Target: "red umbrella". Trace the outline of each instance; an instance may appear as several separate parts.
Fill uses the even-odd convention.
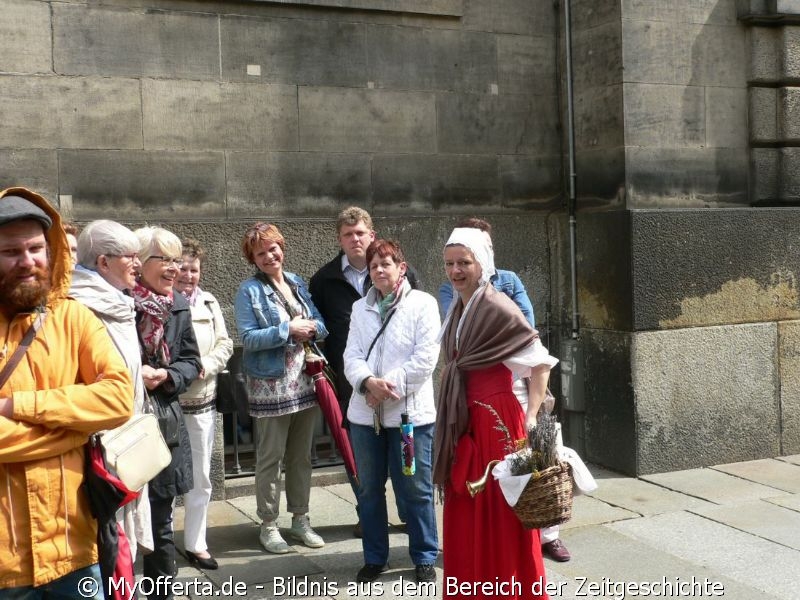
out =
[[[306,355],[305,371],[313,379],[318,402],[337,448],[343,459],[346,470],[350,473],[358,484],[358,479],[355,459],[347,431],[342,426],[343,419],[337,396],[329,376],[325,372],[327,368],[327,363],[324,358],[307,348]]]
[[[90,509],[98,524],[97,545],[105,597],[110,600],[120,600],[131,597],[136,583],[129,543],[123,530],[116,520],[116,512],[118,508],[138,498],[139,493],[128,489],[111,467],[107,464],[99,441],[95,435],[85,446],[85,469],[83,486],[88,497]],[[118,585],[112,585],[112,579]]]

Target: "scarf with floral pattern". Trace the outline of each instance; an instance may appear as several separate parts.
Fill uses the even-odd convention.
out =
[[[137,318],[137,327],[143,350],[143,363],[155,367],[167,367],[170,363],[170,352],[165,338],[164,325],[170,316],[174,300],[172,294],[166,296],[158,294],[137,283],[132,291]]]

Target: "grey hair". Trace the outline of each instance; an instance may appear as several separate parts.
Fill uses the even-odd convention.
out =
[[[141,262],[144,263],[152,256],[168,256],[180,259],[183,254],[181,241],[175,234],[163,228],[152,226],[148,226],[136,230],[134,233],[138,239],[139,243],[138,253]]]
[[[102,255],[115,256],[136,253],[139,249],[139,240],[131,230],[117,222],[109,220],[97,220],[90,223],[83,229],[78,237],[77,250],[78,264],[90,270],[96,270],[98,257]]]

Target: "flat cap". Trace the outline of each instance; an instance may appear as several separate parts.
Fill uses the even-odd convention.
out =
[[[0,198],[0,226],[14,221],[26,219],[33,219],[39,221],[43,226],[46,232],[52,225],[52,219],[47,215],[45,211],[34,203],[24,198],[17,196],[10,195]]]

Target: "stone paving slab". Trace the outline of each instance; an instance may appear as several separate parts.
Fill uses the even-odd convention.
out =
[[[638,539],[618,530],[627,523],[643,523],[651,519],[637,519],[616,524],[568,531],[563,536],[565,542],[573,552],[573,559],[567,563],[546,562],[548,580],[555,582],[565,582],[557,594],[551,594],[551,599],[598,597],[612,598],[621,596],[612,590],[605,595],[589,593],[589,586],[607,584],[620,586],[626,583],[643,582],[662,582],[665,577],[668,582],[689,581],[694,577],[700,582],[707,578],[712,582],[720,582],[724,587],[725,597],[737,600],[774,600],[780,596],[765,595],[763,591],[724,575],[693,557],[681,557],[667,551],[656,540]],[[652,593],[651,597],[667,597],[666,594],[656,595]]]
[[[650,482],[639,479],[617,477],[601,480],[596,491],[591,493],[590,496],[614,506],[645,516],[703,507],[709,504],[707,501],[675,492]]]
[[[745,462],[713,466],[713,469],[781,490],[794,493],[800,493],[800,465],[793,464],[773,459],[764,459]]]
[[[668,489],[699,498],[718,504],[725,504],[733,502],[745,502],[780,495],[780,490],[757,483],[752,482],[709,468],[694,469],[643,476],[641,479],[660,485]]]
[[[755,501],[750,503],[721,506],[710,505],[709,507],[693,510],[692,512],[708,518],[717,522],[800,551],[800,513],[791,510],[771,503],[767,501]]]
[[[800,512],[800,496],[793,495],[791,496],[780,496],[773,498],[766,498],[765,501],[780,506],[796,511]]]
[[[690,583],[692,577],[722,584],[725,598],[736,600],[797,600],[800,581],[796,573],[800,558],[800,496],[714,469],[699,469],[634,479],[590,466],[600,486],[595,495],[575,497],[572,520],[563,526],[561,535],[574,557],[567,564],[544,559],[552,600],[594,597],[619,598],[621,587],[644,582]],[[313,525],[326,541],[325,548],[313,549],[294,543],[290,555],[271,555],[260,549],[254,496],[245,496],[210,504],[208,542],[221,569],[205,573],[188,565],[180,555],[178,581],[213,586],[213,591],[193,592],[177,600],[195,600],[212,595],[233,597],[225,591],[235,584],[246,587],[246,597],[255,599],[380,597],[384,598],[443,597],[442,554],[437,562],[438,586],[428,590],[415,590],[407,536],[397,528],[396,508],[391,485],[387,485],[387,505],[390,516],[390,570],[379,578],[380,589],[359,589],[353,581],[363,562],[362,542],[351,534],[355,519],[354,500],[348,483],[311,488],[310,511]],[[183,508],[176,509],[176,546],[182,551]],[[278,524],[287,529],[290,525],[290,515],[282,513]],[[437,517],[441,524],[442,506],[437,504]],[[783,465],[794,468],[795,463],[783,460]]]
[[[791,463],[792,464],[800,465],[800,455],[792,455],[790,456],[785,456],[777,458],[776,460],[778,460]]]
[[[680,512],[621,522],[606,526],[617,532],[635,539],[683,560],[704,566],[717,576],[731,579],[745,586],[751,586],[775,597],[787,600],[796,600],[798,593],[797,566],[800,562],[800,552],[693,514]],[[728,597],[739,599],[739,594],[732,594]]]
[[[571,520],[561,526],[562,530],[571,529],[606,523],[633,518],[638,518],[640,515],[625,509],[614,506],[590,496],[576,496],[573,501],[572,516]]]

